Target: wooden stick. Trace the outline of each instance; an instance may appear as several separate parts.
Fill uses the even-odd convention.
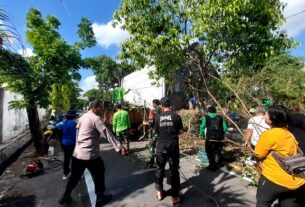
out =
[[[145,131],[146,127],[143,123],[143,135],[138,139],[141,140],[146,136],[146,129]],[[144,121],[146,117],[146,100],[144,100],[144,106],[143,121]]]

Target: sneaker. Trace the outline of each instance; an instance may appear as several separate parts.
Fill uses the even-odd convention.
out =
[[[96,200],[96,205],[94,206],[98,207],[101,207],[108,203],[112,200],[112,195],[110,194],[106,195],[104,195],[100,198]]]
[[[69,174],[65,175],[63,175],[63,180],[65,180],[71,177],[71,175]]]
[[[62,199],[61,197],[59,201],[57,202],[62,205],[66,203],[70,203],[72,201],[72,197],[70,196],[68,196],[64,195],[63,197],[62,195]]]

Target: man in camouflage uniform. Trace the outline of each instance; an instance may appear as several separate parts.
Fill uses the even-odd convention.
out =
[[[149,120],[150,121],[142,123],[145,125],[149,125],[151,127],[149,137],[149,142],[147,145],[147,149],[149,153],[149,161],[147,164],[148,167],[154,167],[155,150],[156,144],[156,135],[154,130],[155,124],[155,119],[157,115],[161,113],[160,101],[158,99],[154,99],[153,102],[153,106],[155,108],[151,110],[149,114]]]

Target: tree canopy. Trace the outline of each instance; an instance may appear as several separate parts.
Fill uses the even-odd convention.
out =
[[[133,66],[125,62],[121,63],[118,63],[108,56],[103,55],[98,57],[92,58],[88,58],[84,61],[86,66],[86,67],[90,67],[92,69],[96,76],[96,81],[98,82],[98,86],[101,91],[101,92],[105,92],[113,88],[115,83],[120,83],[122,78],[135,70]]]
[[[41,144],[42,134],[37,111],[37,107],[47,107],[50,102],[49,97],[53,84],[66,84],[73,80],[79,80],[80,78],[78,71],[82,64],[80,49],[92,46],[96,43],[92,35],[93,31],[89,19],[83,18],[79,26],[79,34],[81,40],[73,45],[69,45],[67,41],[62,38],[59,32],[60,21],[56,18],[49,15],[44,19],[41,14],[37,9],[31,8],[26,17],[27,32],[26,32],[27,40],[33,48],[34,55],[25,59],[19,55],[8,51],[1,48],[0,53],[0,83],[5,83],[7,88],[23,95],[23,100],[11,102],[13,107],[17,108],[26,107],[28,115],[30,128],[36,149],[40,153],[42,153]],[[89,32],[86,35],[85,31]]]
[[[279,26],[285,21],[281,10],[285,7],[279,0],[265,1],[256,0],[252,1],[246,0],[229,1],[225,0],[208,0],[204,1],[192,0],[149,0],[145,1],[123,0],[120,8],[115,12],[114,16],[116,23],[129,32],[130,36],[122,45],[122,52],[120,58],[135,64],[138,68],[142,68],[146,65],[156,65],[155,77],[161,76],[169,80],[172,74],[180,70],[186,64],[192,68],[183,72],[192,79],[201,82],[210,74],[215,73],[235,77],[245,74],[252,74],[262,68],[266,59],[282,53],[295,44],[285,33],[279,30]],[[197,87],[202,88],[203,84]]]

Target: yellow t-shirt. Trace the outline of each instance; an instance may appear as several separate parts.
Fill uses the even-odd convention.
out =
[[[278,185],[283,186],[291,190],[294,190],[305,184],[305,178],[303,174],[292,176],[284,171],[269,152],[274,151],[284,156],[292,156],[296,155],[297,151],[297,143],[293,136],[287,129],[281,128],[273,128],[264,132],[263,132],[255,148],[255,154],[260,158],[265,158],[261,165],[262,170],[262,174],[268,179]]]

